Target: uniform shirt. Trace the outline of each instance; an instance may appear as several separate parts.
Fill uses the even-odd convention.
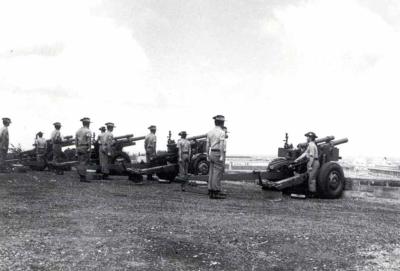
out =
[[[310,142],[308,145],[308,146],[305,153],[306,153],[306,156],[309,160],[312,157],[316,159],[318,159],[319,158],[318,153],[318,149],[315,143],[316,142]]]
[[[191,149],[191,144],[189,140],[181,138],[181,139],[178,140],[177,144],[178,150],[179,148],[180,153],[189,153]]]
[[[51,139],[52,144],[60,144],[62,141],[62,137],[60,132],[61,131],[56,129],[52,132],[51,136],[50,140]]]
[[[208,149],[215,150],[220,150],[221,152],[225,152],[225,148],[226,134],[224,130],[221,127],[217,126],[207,134],[207,151]]]
[[[97,141],[101,146],[103,144],[105,132],[102,132],[102,133],[98,135]]]
[[[42,138],[37,138],[35,142],[36,147],[39,149],[46,149],[47,145],[47,143],[46,138],[45,140],[42,136]]]
[[[156,150],[156,146],[157,138],[155,134],[151,133],[145,137],[145,139],[144,146],[146,151],[155,152]]]
[[[9,138],[8,127],[4,126],[5,127],[0,128],[0,149],[8,149],[9,145]]]
[[[113,141],[113,135],[111,131],[107,131],[103,134],[102,141],[102,150],[107,153],[111,153],[112,149]]]
[[[76,145],[79,146],[86,146],[90,148],[91,146],[91,131],[90,129],[86,127],[81,127],[76,133]]]

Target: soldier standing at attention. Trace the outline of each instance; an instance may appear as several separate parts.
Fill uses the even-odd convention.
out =
[[[109,172],[110,158],[112,154],[113,139],[113,135],[112,133],[115,126],[114,123],[109,122],[105,124],[107,128],[107,130],[104,134],[102,138],[100,149],[100,159],[101,171],[103,175],[103,179],[109,179]]]
[[[36,154],[36,158],[38,162],[45,162],[45,157],[47,149],[47,143],[46,139],[43,138],[43,134],[40,130],[40,132],[38,132],[35,140]]]
[[[300,161],[301,159],[306,158],[308,159],[307,167],[309,175],[308,184],[308,186],[309,192],[314,193],[316,192],[316,183],[317,173],[320,166],[319,160],[318,149],[314,139],[318,138],[314,132],[309,132],[304,135],[307,137],[308,146],[304,153],[298,157],[295,161],[296,162]]]
[[[100,146],[102,143],[102,139],[106,131],[106,128],[103,126],[99,128],[100,132],[102,132],[98,135],[97,140],[97,142]]]
[[[55,163],[60,163],[62,159],[62,138],[60,130],[61,128],[61,124],[60,122],[56,122],[53,124],[55,128],[56,129],[52,132],[50,140],[52,145],[53,161]]]
[[[89,163],[91,151],[91,139],[92,137],[90,128],[89,130],[90,123],[90,119],[86,117],[81,119],[83,126],[76,133],[75,141],[76,143],[76,150],[78,158],[78,165],[77,170],[80,177],[80,182],[91,182],[87,180],[86,173],[88,163]]]
[[[145,137],[144,146],[146,154],[146,161],[147,163],[151,163],[152,159],[156,157],[156,145],[157,141],[156,132],[156,127],[154,124],[147,128],[150,130],[150,133]],[[147,176],[147,180],[154,180],[152,173]]]
[[[206,148],[210,165],[208,185],[209,194],[211,199],[222,199],[226,197],[226,194],[221,191],[221,182],[223,175],[224,170],[225,152],[226,154],[225,146],[226,134],[223,129],[225,120],[224,116],[218,115],[213,118],[215,123],[215,128],[210,131],[207,135],[207,143]]]
[[[105,126],[102,126],[98,129],[100,130],[100,134],[98,135],[96,140],[93,145],[93,151],[98,155],[99,159],[99,164],[100,166],[101,164],[101,146],[104,135],[106,130]],[[100,169],[97,170],[97,173],[101,173],[101,167],[101,165],[100,167]]]
[[[9,136],[8,127],[11,123],[11,120],[8,118],[4,118],[2,119],[3,123],[3,127],[1,128],[0,129],[0,171],[7,171],[7,167],[5,163],[7,156],[9,145]]]
[[[182,137],[177,142],[179,161],[178,159],[179,167],[179,176],[182,177],[186,178],[188,176],[188,172],[191,155],[191,145],[190,141],[186,139],[187,134],[186,131],[183,131],[178,134]]]

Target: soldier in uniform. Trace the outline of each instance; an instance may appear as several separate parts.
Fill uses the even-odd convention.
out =
[[[5,160],[6,160],[9,146],[9,136],[8,127],[11,123],[11,120],[8,118],[4,118],[2,119],[3,123],[3,127],[1,128],[0,129],[0,171],[6,171],[7,169],[7,165],[6,167]]]
[[[106,130],[105,126],[103,126],[99,128],[100,132],[100,133],[97,138],[97,142],[100,146],[101,145],[102,139],[102,138],[104,135],[106,131]]]
[[[215,199],[225,198],[226,194],[221,191],[221,181],[223,176],[224,168],[225,154],[226,152],[225,147],[226,133],[223,129],[225,120],[225,117],[221,115],[218,115],[213,118],[215,123],[215,128],[208,132],[207,137],[207,143],[206,148],[210,165],[208,185],[209,194],[210,198]]]
[[[38,162],[45,162],[45,157],[47,149],[47,142],[45,138],[43,138],[43,134],[41,131],[37,133],[35,141],[36,154],[36,158]]]
[[[81,119],[83,126],[76,133],[75,139],[76,145],[76,149],[78,160],[78,165],[77,170],[80,177],[80,182],[91,182],[87,180],[86,173],[88,163],[89,163],[91,151],[91,146],[92,134],[89,128],[90,124],[90,119],[86,117]]]
[[[52,145],[53,161],[53,162],[58,163],[62,162],[62,138],[60,130],[61,128],[61,124],[60,122],[56,122],[53,124],[55,128],[56,129],[52,132],[50,140]]]
[[[157,141],[156,132],[156,127],[154,124],[147,128],[150,130],[150,133],[145,137],[144,146],[146,154],[146,161],[147,163],[151,163],[152,159],[156,157],[156,145]],[[151,175],[150,173],[147,177],[148,180],[154,180],[152,173]]]
[[[183,131],[178,134],[182,137],[178,140],[177,144],[178,150],[179,176],[187,179],[189,166],[191,155],[191,145],[190,141],[186,139],[187,134],[186,131]]]
[[[101,171],[103,175],[103,179],[109,179],[109,170],[110,158],[112,154],[113,148],[112,150],[113,142],[113,135],[112,133],[115,126],[114,123],[109,122],[105,124],[107,128],[107,130],[104,134],[101,141],[100,151],[100,155],[99,157],[100,159]]]
[[[309,192],[314,193],[316,192],[316,180],[319,167],[320,167],[318,149],[314,139],[318,138],[314,132],[309,132],[304,135],[308,138],[307,139],[308,144],[307,149],[294,161],[296,162],[300,161],[302,159],[307,158],[308,160],[307,167],[309,174],[308,184]]]

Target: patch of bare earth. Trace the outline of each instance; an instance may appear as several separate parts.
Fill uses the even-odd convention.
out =
[[[142,185],[135,185],[123,177],[108,181],[94,181],[89,184],[79,182],[72,171],[60,177],[46,172],[31,172],[27,174],[0,175],[0,270],[251,270],[379,270],[399,267],[397,246],[400,242],[398,202],[375,202],[362,199],[318,200],[295,200],[288,198],[277,200],[255,185],[247,184],[240,185],[224,184],[230,196],[225,200],[209,200],[204,187],[189,188],[193,192],[181,192],[179,184],[160,184],[156,182],[149,182]]]

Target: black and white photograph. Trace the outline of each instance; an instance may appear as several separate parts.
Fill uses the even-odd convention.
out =
[[[400,53],[400,0],[0,0],[0,270],[21,271],[95,270],[194,271],[212,270],[275,271],[400,271]]]

